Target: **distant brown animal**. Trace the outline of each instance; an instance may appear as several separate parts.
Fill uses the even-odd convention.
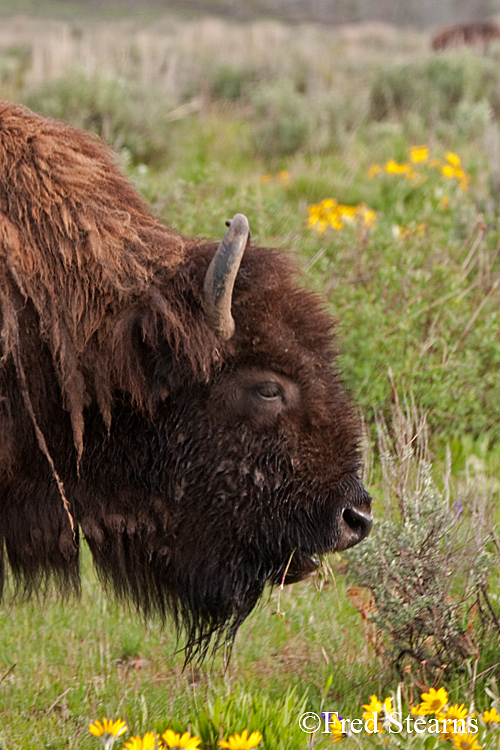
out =
[[[495,40],[500,39],[500,27],[495,23],[491,21],[484,21],[459,24],[439,31],[432,39],[432,48],[435,52],[464,45],[475,47],[486,51],[491,43]]]
[[[23,591],[39,590],[51,577],[61,586],[79,587],[79,528],[83,532],[104,581],[146,613],[173,614],[175,623],[186,631],[188,657],[205,655],[208,646],[231,640],[269,583],[296,582],[318,567],[317,555],[355,545],[367,535],[372,523],[369,497],[360,480],[359,423],[336,366],[332,322],[315,296],[298,284],[293,264],[277,251],[251,246],[246,218],[237,213],[221,245],[182,236],[156,219],[117,167],[111,151],[97,138],[14,105],[0,103],[0,584],[4,582],[6,561]]]

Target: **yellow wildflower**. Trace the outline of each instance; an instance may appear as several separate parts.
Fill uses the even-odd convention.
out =
[[[127,728],[125,721],[119,719],[115,721],[104,718],[101,723],[98,719],[94,724],[89,724],[89,731],[93,736],[100,737],[105,735],[109,735],[113,737],[117,737],[123,734]]]
[[[198,746],[202,740],[196,736],[191,736],[188,731],[181,735],[176,733],[172,730],[168,729],[160,736],[168,748],[181,748],[184,750],[199,750]]]
[[[413,163],[417,163],[428,160],[429,152],[428,146],[424,145],[419,146],[411,146],[409,150],[410,160]]]
[[[452,739],[455,750],[482,750],[482,746],[477,745],[477,734],[463,733],[452,734],[454,735]]]
[[[329,214],[334,202],[327,199],[319,204],[313,204],[308,207],[308,215],[309,213],[308,224],[309,228],[315,228],[319,233],[323,233],[328,226]],[[332,206],[330,207],[330,202]],[[328,205],[324,204],[328,203]]]
[[[456,177],[456,168],[450,164],[446,164],[441,167],[441,174],[448,179],[451,179]]]
[[[365,724],[367,733],[374,733],[375,731],[378,733],[386,733],[381,723],[379,715],[374,716],[374,712],[371,713],[371,718],[367,715],[363,714],[363,718],[365,718]]]
[[[392,698],[390,697],[386,698],[382,705],[375,696],[371,696],[371,702],[367,705],[373,709],[371,712],[366,711],[362,714],[366,721],[366,730],[373,733],[376,729],[378,733],[385,733],[385,729],[383,727],[383,723],[393,711]],[[380,704],[380,709],[376,712],[376,706]]]
[[[448,179],[458,179],[460,182],[460,187],[463,191],[467,190],[469,178],[466,174],[460,167],[449,164],[446,164],[441,167],[441,174]]]
[[[124,749],[129,750],[153,750],[156,746],[156,735],[152,732],[147,732],[142,739],[139,734],[135,737],[131,737],[124,745]]]
[[[375,712],[380,712],[382,708],[382,704],[374,693],[370,698],[370,703],[362,706],[365,710],[363,714],[365,717],[365,713],[371,715]]]
[[[445,739],[452,739],[452,737],[455,733],[459,733],[461,727],[465,727],[466,725],[468,711],[464,704],[460,705],[456,704],[452,706],[448,706],[443,712],[436,713],[436,718],[442,726],[441,736]]]
[[[329,222],[333,229],[337,230],[342,229],[345,225],[345,223],[340,217],[337,213],[332,212],[329,217]]]
[[[378,715],[382,710],[382,704],[374,693],[370,698],[370,704],[363,704],[364,711],[362,715],[366,722],[366,730],[369,732],[375,732],[375,722],[376,718],[373,714],[377,714],[377,730],[383,734],[384,730],[378,722]]]
[[[412,173],[413,171],[410,164],[405,163],[399,164],[392,159],[386,163],[385,167],[385,171],[389,174],[405,174]]]
[[[482,716],[483,720],[486,724],[491,723],[500,723],[500,716],[497,711],[495,707],[492,707],[490,711],[486,710]]]
[[[446,704],[448,700],[447,692],[442,686],[438,691],[431,687],[428,693],[422,693],[421,696],[422,701],[420,705],[420,715],[426,715],[440,712]]]
[[[97,719],[94,724],[89,724],[89,731],[92,735],[101,739],[103,746],[105,750],[111,750],[117,738],[123,734],[127,728],[126,724],[123,720],[119,719],[115,721],[103,718],[102,722]]]
[[[441,210],[445,210],[449,207],[450,199],[448,195],[443,195],[438,204],[438,208]]]
[[[319,205],[321,209],[327,212],[332,210],[338,206],[338,204],[337,200],[328,198],[322,201]]]
[[[308,207],[309,218],[308,221],[308,227],[310,228],[314,227],[319,233],[323,233],[336,216],[334,209],[336,210],[337,202],[332,199],[325,199],[318,204],[313,204]]]
[[[315,228],[320,234],[324,233],[328,225],[328,221],[324,219],[318,215],[313,213],[310,213],[308,221],[308,228]]]
[[[461,163],[461,159],[460,158],[456,153],[450,151],[445,154],[446,159],[449,163],[455,167],[460,167]]]
[[[253,732],[248,738],[248,730],[244,730],[241,735],[236,733],[228,738],[228,741],[219,741],[219,747],[228,749],[229,750],[250,750],[258,745],[262,739],[262,734],[257,731]]]
[[[459,720],[467,718],[468,711],[464,704],[459,705],[455,704],[447,707],[445,714],[447,720],[452,719],[459,719]]]
[[[338,213],[342,216],[348,218],[353,218],[356,214],[358,210],[357,206],[339,204],[337,208]]]
[[[334,744],[342,739],[347,736],[342,730],[342,723],[335,714],[333,714],[330,725],[330,730],[333,736],[332,744]]]
[[[377,175],[382,171],[382,167],[380,165],[376,164],[372,164],[369,168],[367,174],[370,179],[374,178]]]
[[[268,184],[273,181],[273,176],[270,174],[265,174],[260,177],[260,183],[263,184]]]

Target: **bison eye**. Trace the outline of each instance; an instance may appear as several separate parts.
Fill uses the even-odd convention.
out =
[[[265,401],[275,401],[279,399],[284,401],[284,396],[283,391],[281,387],[277,382],[273,381],[269,381],[261,383],[255,387],[255,392],[259,398]]]

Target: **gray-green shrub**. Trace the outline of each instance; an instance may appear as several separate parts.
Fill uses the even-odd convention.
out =
[[[25,103],[31,108],[45,115],[69,121],[76,127],[93,131],[99,135],[118,151],[125,147],[133,163],[164,162],[168,155],[168,125],[164,116],[171,108],[168,102],[153,91],[142,91],[138,85],[119,79],[96,75],[90,76],[77,69],[54,81],[47,81],[38,91],[29,93],[25,98]]]
[[[426,419],[411,402],[400,403],[394,389],[395,403],[390,427],[382,418],[378,419],[378,438],[384,500],[383,515],[366,542],[348,553],[351,579],[372,592],[375,606],[371,619],[382,631],[393,665],[401,673],[406,662],[425,664],[429,671],[438,671],[444,663],[451,670],[476,653],[495,625],[486,591],[492,568],[492,556],[489,548],[492,528],[488,492],[478,481],[474,490],[467,486],[452,489],[448,470],[441,490],[433,477],[429,455]]]
[[[500,74],[497,62],[491,58],[479,57],[466,50],[444,55],[430,57],[424,60],[418,60],[381,69],[376,76],[371,89],[370,100],[370,115],[372,119],[380,121],[390,117],[403,118],[410,112],[418,112],[428,122],[440,118],[446,121],[453,120],[456,108],[463,100],[473,103],[491,99],[492,106],[498,97],[497,90],[500,79]]]

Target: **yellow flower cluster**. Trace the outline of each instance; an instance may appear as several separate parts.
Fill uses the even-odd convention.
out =
[[[200,750],[201,739],[189,732],[179,734],[168,728],[160,737],[154,732],[146,732],[142,737],[139,735],[131,737],[123,746],[122,750]],[[124,721],[120,720],[112,721],[104,718],[102,722],[98,720],[93,724],[89,724],[89,733],[101,739],[105,750],[110,750],[116,739],[126,731],[127,727]],[[261,733],[256,731],[248,735],[248,731],[244,730],[241,735],[236,733],[219,742],[219,747],[229,750],[251,750],[259,744],[263,737]]]
[[[476,715],[463,704],[449,705],[447,692],[443,686],[437,689],[433,688],[421,694],[421,702],[416,706],[411,706],[411,717],[402,722],[400,713],[394,713],[393,700],[390,696],[381,702],[375,694],[370,696],[369,704],[363,704],[364,730],[370,734],[373,741],[378,734],[397,733],[402,731],[403,723],[406,723],[406,731],[413,733],[413,721],[415,725],[415,731],[421,733],[427,730],[432,735],[438,734],[442,740],[450,742],[455,750],[482,750],[483,746],[478,744],[479,736]],[[360,732],[359,724],[362,720],[341,721],[342,717],[332,714],[330,721],[330,729],[333,744],[351,736],[351,731]],[[487,728],[500,728],[500,716],[495,706],[478,716]],[[354,722],[358,723],[358,730],[349,729],[349,722],[354,726]],[[382,746],[388,743],[387,738],[381,741]],[[417,722],[424,722],[424,729],[421,724],[417,729]],[[399,724],[398,732],[393,729]],[[428,717],[427,723],[421,717]]]
[[[461,167],[461,158],[455,153],[450,151],[446,153],[444,162],[437,158],[429,159],[429,149],[427,145],[409,147],[409,162],[399,163],[392,159],[388,160],[384,166],[373,164],[368,170],[368,177],[373,178],[382,173],[393,175],[400,175],[413,182],[414,186],[417,187],[428,179],[427,175],[417,170],[414,165],[424,164],[431,169],[439,169],[441,175],[448,179],[458,179],[461,190],[467,190],[470,178]]]
[[[337,200],[328,198],[317,204],[312,204],[308,206],[308,228],[314,228],[320,233],[324,233],[328,227],[336,230],[340,230],[347,224],[357,224],[367,228],[372,228],[375,224],[377,220],[376,212],[369,208],[366,204],[353,205],[339,204]]]
[[[430,687],[429,693],[421,693],[421,703],[411,709],[412,715],[417,716],[424,716],[433,715],[441,727],[441,738],[451,741],[455,750],[481,750],[482,746],[478,745],[478,735],[469,731],[469,721],[475,718],[475,714],[467,709],[464,704],[449,705],[447,691],[442,687],[437,690]],[[500,716],[494,706],[490,711],[486,710],[481,717],[486,726],[500,723]]]
[[[446,162],[441,167],[441,174],[448,179],[459,179],[460,188],[465,191],[468,187],[469,178],[461,167],[461,161],[459,156],[452,152],[446,152]]]

